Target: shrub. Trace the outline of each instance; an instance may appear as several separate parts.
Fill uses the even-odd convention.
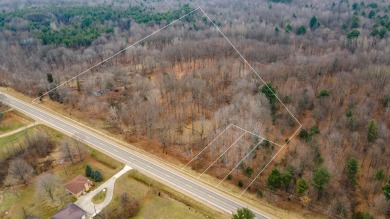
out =
[[[367,128],[368,130],[367,139],[369,142],[373,142],[377,139],[378,133],[378,126],[376,122],[377,121],[372,120],[368,122]]]
[[[281,174],[277,168],[274,168],[268,178],[267,185],[270,189],[276,189],[280,187],[282,182],[281,181]]]
[[[230,180],[234,177],[230,174],[228,174],[227,177],[228,180]]]
[[[303,194],[308,190],[309,186],[307,182],[303,179],[299,179],[296,186],[296,191],[298,195],[302,195]]]
[[[93,172],[93,178],[95,182],[101,182],[103,179],[101,172],[98,170],[97,170]]]
[[[361,32],[355,29],[351,31],[347,34],[347,37],[349,40],[354,39],[359,37],[360,33]]]
[[[299,35],[305,35],[306,31],[306,26],[302,25],[303,26],[299,26],[296,31],[296,34]]]
[[[285,29],[285,31],[287,34],[291,32],[292,30],[292,26],[289,24],[288,24]]]
[[[249,167],[246,167],[245,169],[245,173],[248,178],[252,176],[253,172],[253,168]]]
[[[264,197],[264,193],[260,190],[259,191],[258,189],[257,196],[261,198]]]
[[[390,93],[386,94],[383,96],[382,102],[384,107],[389,107],[390,105]]]
[[[85,172],[86,177],[92,177],[93,171],[90,165],[86,165]]]
[[[352,217],[354,219],[374,219],[374,217],[372,215],[371,216],[369,212],[355,212]]]
[[[263,147],[268,148],[269,148],[270,144],[271,143],[267,140],[263,140],[261,144]]]
[[[384,180],[385,176],[384,171],[382,168],[378,170],[375,174],[375,179],[380,181]]]
[[[324,89],[323,90],[322,89],[317,97],[318,99],[324,97],[330,96],[330,92],[328,90]]]
[[[241,208],[243,209],[238,209],[236,213],[232,215],[232,219],[254,219],[255,217],[255,215],[250,209],[246,208]]]
[[[309,134],[307,130],[305,129],[301,129],[300,134],[299,132],[299,137],[306,140],[309,136]]]

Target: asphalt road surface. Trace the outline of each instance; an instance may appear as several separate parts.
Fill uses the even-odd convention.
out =
[[[159,165],[154,163],[152,159],[147,159],[134,154],[127,150],[123,149],[117,145],[96,134],[92,133],[69,121],[54,115],[23,101],[17,99],[9,95],[0,93],[0,95],[4,95],[4,102],[15,109],[33,118],[49,124],[53,127],[62,132],[71,136],[74,135],[83,136],[83,140],[98,149],[104,152],[108,155],[121,160],[127,164],[142,172],[152,175],[172,188],[186,192],[197,198],[207,205],[211,205],[228,213],[234,212],[238,209],[246,206],[233,200],[223,193],[218,192],[198,183],[195,179],[176,173]],[[257,218],[268,218],[267,216],[257,211],[252,210],[255,214]]]

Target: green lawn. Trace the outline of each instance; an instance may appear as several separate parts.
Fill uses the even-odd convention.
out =
[[[5,113],[3,115],[0,121],[0,135],[4,134],[11,131],[15,130],[24,126],[32,122],[33,120],[30,118],[16,111],[12,110]]]
[[[105,199],[106,198],[106,194],[107,190],[105,189],[104,189],[101,191],[93,197],[92,201],[94,204],[98,204],[102,203]]]
[[[122,169],[124,165],[118,161],[117,161],[102,153],[93,149],[89,149],[91,150],[91,154],[89,157],[85,158],[80,162],[77,158],[75,164],[71,164],[70,162],[66,163],[65,168],[61,166],[58,169],[55,173],[57,175],[66,182],[72,179],[78,175],[82,175],[85,176],[85,169],[86,165],[90,165],[94,170],[98,170],[102,173],[103,181],[99,182],[94,182],[94,186],[92,189],[96,188],[103,183],[107,179],[108,179],[116,173],[121,169]]]
[[[63,136],[64,135],[46,126],[42,125],[38,125],[33,127],[32,127],[11,135],[1,138],[0,139],[0,158],[4,158],[9,156],[21,149],[21,145],[25,145],[21,143],[26,140],[25,139],[26,136],[31,135],[37,131],[44,132],[51,136],[53,140],[60,140]]]
[[[194,200],[189,197],[182,194],[133,170],[129,173],[122,176],[116,181],[113,199],[105,211],[115,211],[119,206],[119,196],[125,192],[127,193],[130,199],[138,200],[140,204],[139,210],[137,214],[134,218],[151,219],[157,218],[161,219],[182,218],[192,219],[211,218],[223,218],[223,215]]]
[[[23,209],[42,218],[49,218],[64,205],[70,202],[74,202],[76,199],[71,196],[66,196],[62,198],[62,205],[59,197],[55,197],[55,202],[51,202],[50,198],[42,197],[37,197],[35,187],[35,180],[34,176],[30,183],[26,186],[20,186],[17,190],[17,195],[9,188],[0,188],[0,190],[4,191],[4,196],[3,200],[0,204],[0,218],[23,218]],[[63,165],[57,165],[48,171],[62,178],[61,179],[62,183],[66,183],[77,175],[85,175],[85,167],[88,163],[94,170],[100,170],[103,176],[103,181],[95,184],[92,189],[96,188],[121,169],[124,165],[102,153],[86,146],[84,146],[88,152],[83,156],[83,160],[79,161],[76,157],[75,163],[67,162]],[[41,125],[30,128],[26,130],[27,134],[31,134],[37,130],[43,131],[50,135],[55,142],[59,142],[68,137],[48,127]],[[16,134],[0,139],[0,149],[10,148],[11,149],[16,146],[15,142],[23,141],[26,132],[21,132]],[[55,151],[52,155],[53,160],[58,155]]]

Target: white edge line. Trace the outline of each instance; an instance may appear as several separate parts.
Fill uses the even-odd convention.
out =
[[[91,146],[99,149],[104,151],[112,156],[116,157],[116,158],[134,166],[136,166],[140,169],[176,187],[176,185],[165,179],[160,176],[145,170],[137,165],[133,163],[129,162],[105,149],[93,144],[89,140],[83,139],[81,140],[88,143]],[[55,116],[51,115],[46,112],[36,108],[32,106],[29,106],[36,109],[34,110],[40,111],[65,123],[70,126],[81,130],[85,132],[94,136],[95,135],[84,129],[80,127],[76,127],[70,123],[65,120]],[[205,201],[222,210],[230,214],[232,212],[222,207],[218,206],[204,198],[185,189],[180,188],[180,189],[193,195],[200,199]],[[135,154],[123,149],[115,144],[105,140],[101,139],[102,140],[115,147],[122,151],[132,154],[138,158],[154,165],[155,164]],[[223,195],[216,192],[200,184],[195,183],[198,186],[214,194],[224,197]],[[175,175],[180,177],[193,183],[191,180],[183,176],[177,174],[168,169],[164,168],[163,169]],[[27,111],[19,108],[19,111],[22,111],[42,121],[42,119]],[[21,101],[14,97],[10,96],[7,93],[5,96],[10,97],[15,101],[24,104],[28,104]],[[240,206],[245,207],[244,205],[233,200],[229,199],[232,202]],[[263,214],[256,211],[254,211],[258,214],[264,217],[269,218]],[[58,128],[57,129],[64,130],[56,125],[50,125]],[[67,131],[63,131],[69,134],[71,138],[73,134]],[[50,123],[45,122],[48,124]]]
[[[271,90],[267,84],[250,64],[237,49],[213,21],[206,13],[202,8],[198,7],[190,12],[175,20],[156,31],[145,37],[141,39],[129,46],[123,49],[111,56],[107,58],[93,66],[81,73],[64,82],[52,89],[46,92],[40,96],[34,99],[32,102],[34,105],[36,100],[47,94],[61,86],[76,78],[94,68],[114,57],[126,50],[132,47],[142,41],[157,33],[171,25],[179,20],[200,9],[209,20],[222,35],[235,50],[256,75],[257,75],[264,84],[279,101],[296,121],[300,126],[288,140],[274,156],[271,160],[256,177],[242,193],[239,197],[243,196],[242,195],[264,170],[273,160],[279,153],[283,148],[291,139],[302,126],[302,125],[286,106],[275,93]],[[234,126],[239,128],[247,132],[247,131],[235,125]],[[281,146],[278,144],[270,141],[270,142],[279,146]],[[257,135],[250,132],[248,133],[261,137]],[[189,164],[188,162],[182,169]],[[195,156],[190,162],[196,157]],[[232,124],[228,126],[229,128]],[[226,152],[225,151],[221,156]],[[203,174],[202,173],[198,178]],[[200,152],[197,156],[199,156]],[[59,128],[62,130],[64,129]]]

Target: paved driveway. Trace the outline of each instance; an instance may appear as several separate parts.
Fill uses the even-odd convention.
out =
[[[87,218],[91,218],[97,214],[108,205],[111,201],[113,196],[113,192],[116,179],[123,175],[124,174],[128,171],[132,169],[130,166],[126,165],[122,170],[117,173],[112,177],[102,184],[97,188],[83,196],[79,197],[79,199],[74,203],[78,206],[83,209],[87,212]],[[105,200],[101,203],[96,205],[92,203],[92,198],[101,191],[104,189],[106,189],[106,196]]]

